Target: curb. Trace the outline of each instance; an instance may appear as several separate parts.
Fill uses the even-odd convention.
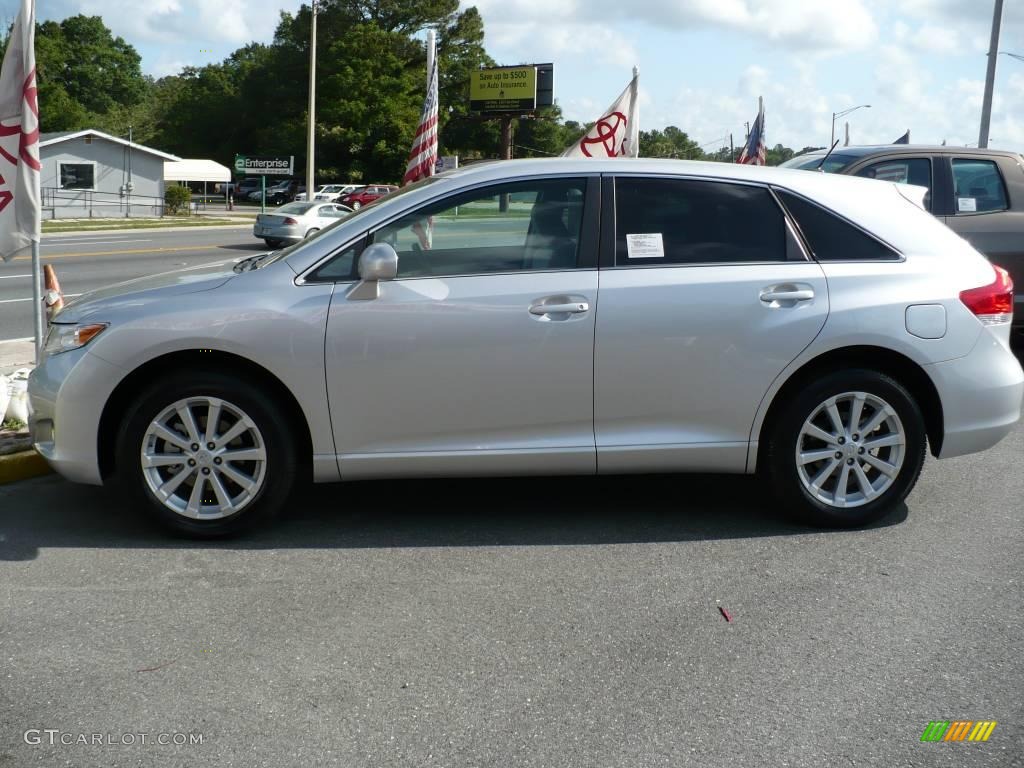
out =
[[[52,471],[44,458],[33,449],[12,454],[0,456],[0,485],[48,474]]]

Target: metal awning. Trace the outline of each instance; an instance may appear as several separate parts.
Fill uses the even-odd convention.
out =
[[[227,182],[231,180],[231,172],[229,168],[211,160],[201,159],[185,159],[176,161],[164,161],[164,181]]]

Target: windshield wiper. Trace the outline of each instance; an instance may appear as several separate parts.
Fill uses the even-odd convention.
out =
[[[277,253],[275,250],[267,253],[257,254],[243,259],[233,266],[233,272],[239,273],[256,269],[267,259]]]

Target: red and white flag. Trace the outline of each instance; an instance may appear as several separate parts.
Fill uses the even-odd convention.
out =
[[[22,0],[20,11],[14,23],[0,71],[0,257],[7,261],[39,240],[41,211],[39,143],[39,121],[34,50],[35,0]]]
[[[562,157],[595,157],[599,158],[622,157],[637,157],[639,153],[639,124],[638,69],[634,68],[633,79],[612,105],[603,114],[585,135],[562,153]]]
[[[403,180],[404,185],[433,175],[438,154],[438,79],[436,49],[434,33],[431,29],[428,33],[427,48],[428,73],[427,90],[420,121],[415,136]]]

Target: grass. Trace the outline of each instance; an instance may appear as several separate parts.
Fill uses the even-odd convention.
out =
[[[24,423],[15,419],[7,419],[0,424],[0,429],[7,431],[18,432],[23,430],[28,426]]]
[[[195,227],[214,226],[241,223],[236,220],[217,218],[175,217],[166,217],[159,219],[140,219],[97,220],[88,222],[74,221],[47,220],[42,222],[42,232],[65,232],[119,229],[129,230],[136,229],[154,229],[172,227]]]

